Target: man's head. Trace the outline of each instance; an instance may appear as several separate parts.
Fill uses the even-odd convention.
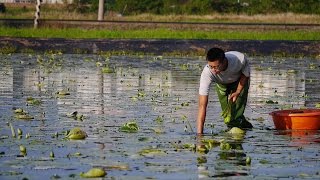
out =
[[[209,67],[213,73],[217,74],[221,72],[225,67],[225,53],[222,49],[218,48],[211,48],[207,53],[206,59],[207,59]]]

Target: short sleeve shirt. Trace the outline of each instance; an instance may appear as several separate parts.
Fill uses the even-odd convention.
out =
[[[246,77],[250,77],[250,67],[248,59],[246,58],[244,54],[236,51],[230,51],[225,53],[226,58],[228,61],[228,66],[226,70],[219,73],[220,74],[215,74],[211,72],[211,70],[208,65],[205,66],[201,74],[199,92],[200,95],[208,95],[209,93],[210,87],[212,82],[218,83],[221,84],[229,84],[238,81],[241,75],[242,74],[246,76]]]

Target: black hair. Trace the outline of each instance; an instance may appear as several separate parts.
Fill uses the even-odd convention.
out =
[[[218,48],[211,48],[207,53],[206,60],[212,62],[218,60],[221,62],[222,61],[225,59],[225,53],[222,49]]]

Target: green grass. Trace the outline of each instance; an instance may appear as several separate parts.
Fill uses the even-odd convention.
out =
[[[17,29],[17,28],[0,27],[0,32],[1,36],[14,37],[28,37],[51,38],[71,38],[75,39],[80,38],[96,38],[100,39],[104,38],[117,39],[201,39],[236,40],[320,40],[320,31],[302,31],[304,30],[296,31],[249,31],[221,30],[205,31],[183,30],[173,30],[163,29],[131,30],[87,30],[74,28],[68,29],[56,29],[42,28],[38,29],[28,28]]]

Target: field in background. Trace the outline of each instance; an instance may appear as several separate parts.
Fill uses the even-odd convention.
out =
[[[243,14],[238,15],[236,14],[219,14],[215,13],[207,15],[163,15],[143,14],[132,16],[123,16],[120,14],[112,12],[106,12],[105,15],[104,20],[127,21],[150,21],[173,22],[211,22],[234,23],[269,23],[292,24],[320,24],[320,15],[292,14],[294,13],[272,14],[260,14],[251,16]],[[61,19],[68,20],[66,19],[79,20],[97,20],[97,13],[79,13],[75,11],[72,5],[49,5],[45,4],[41,6],[41,10],[40,19]],[[35,5],[31,4],[6,4],[6,13],[0,13],[0,18],[19,19],[33,19],[35,11]]]

